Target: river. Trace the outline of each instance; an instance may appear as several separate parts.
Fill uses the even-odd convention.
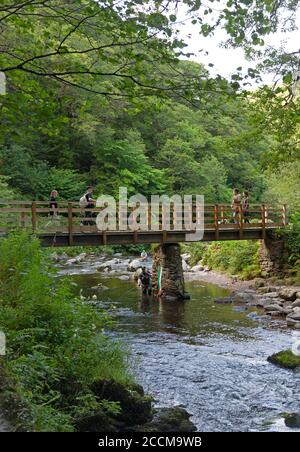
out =
[[[76,285],[76,290],[87,296],[91,295],[91,287],[101,283],[106,287],[97,297],[100,304],[108,309],[116,320],[114,330],[110,333],[130,349],[133,360],[133,372],[146,391],[154,396],[156,406],[166,406],[183,405],[192,415],[192,420],[200,431],[294,431],[285,426],[282,413],[299,411],[300,403],[300,373],[279,368],[267,362],[267,357],[271,354],[291,346],[293,333],[271,322],[260,322],[251,318],[251,310],[244,306],[216,304],[214,300],[229,294],[228,290],[207,282],[195,281],[188,281],[186,287],[192,299],[184,302],[161,302],[147,298],[142,298],[139,290],[132,280],[120,280],[116,274],[109,276],[95,271],[96,265],[87,262],[79,265],[60,269],[60,274],[68,275]]]

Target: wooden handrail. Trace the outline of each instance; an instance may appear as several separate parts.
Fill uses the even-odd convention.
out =
[[[231,229],[240,230],[239,234],[240,238],[245,237],[245,231],[256,228],[262,230],[262,236],[265,237],[267,229],[274,228],[284,227],[288,225],[288,210],[286,205],[281,206],[281,208],[270,206],[264,203],[257,208],[252,205],[248,212],[251,213],[251,223],[245,223],[241,206],[239,209],[239,225],[233,224],[232,210],[231,206],[225,204],[205,205],[201,209],[197,209],[196,204],[190,205],[188,215],[191,222],[195,222],[197,218],[203,217],[205,230],[215,230],[215,240],[219,239],[220,231]],[[56,216],[51,216],[51,222],[47,218],[51,211],[49,202],[41,201],[2,201],[0,203],[0,215],[1,222],[0,227],[7,230],[14,229],[18,226],[24,228],[28,227],[31,221],[31,226],[34,233],[43,231],[43,224],[46,230],[52,230],[57,227]],[[97,212],[101,212],[104,208],[100,207],[85,209],[79,207],[78,202],[68,201],[70,202],[63,201],[58,203],[58,214],[63,226],[59,225],[61,231],[68,234],[70,244],[74,243],[74,235],[78,231],[83,212],[92,212],[96,215]],[[174,205],[170,207],[170,219],[163,225],[163,212],[164,208],[159,204],[159,214],[158,219],[161,231],[165,230],[180,231],[181,218],[183,224],[184,216],[183,218],[184,210],[178,209]],[[147,209],[147,216],[149,229],[151,232],[151,222],[152,216],[151,205],[144,204]],[[127,223],[127,216],[136,208],[127,208],[127,215],[125,210],[121,214]],[[191,230],[190,225],[186,225],[187,230]],[[103,242],[107,239],[103,235]],[[96,225],[94,228],[97,231]]]

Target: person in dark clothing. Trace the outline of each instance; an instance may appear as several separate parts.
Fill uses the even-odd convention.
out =
[[[50,194],[50,204],[49,202],[50,214],[51,216],[55,216],[56,218],[58,211],[58,202],[57,204],[58,191],[56,190],[52,190]]]
[[[86,200],[86,201],[85,209],[91,209],[95,208],[96,202],[96,200],[94,200],[92,195],[93,191],[93,187],[88,185],[86,194],[84,196]],[[94,214],[94,213],[88,210],[85,210],[85,218],[93,218]],[[84,225],[93,225],[95,221],[91,220],[85,220],[84,223]]]
[[[152,291],[151,282],[151,274],[147,271],[146,267],[142,267],[142,271],[139,276],[139,280],[141,285],[143,294],[147,295],[151,295]]]
[[[249,218],[250,214],[249,209],[249,193],[248,191],[244,191],[243,193],[242,204],[242,209],[243,213],[244,223],[248,223],[249,225],[250,221]]]

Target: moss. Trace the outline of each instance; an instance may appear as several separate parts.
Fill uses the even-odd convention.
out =
[[[300,367],[300,357],[296,355],[290,350],[289,349],[274,354],[268,357],[268,361],[271,363],[287,369],[296,369],[296,368]]]

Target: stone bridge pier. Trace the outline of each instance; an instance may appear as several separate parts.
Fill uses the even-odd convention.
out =
[[[259,260],[262,276],[266,277],[275,276],[281,275],[283,271],[287,256],[286,240],[285,236],[272,231],[268,231],[266,235],[265,239],[260,241]]]
[[[152,278],[153,289],[166,300],[175,300],[188,298],[184,288],[184,278],[182,265],[182,261],[179,244],[162,244],[155,248],[153,257]]]

